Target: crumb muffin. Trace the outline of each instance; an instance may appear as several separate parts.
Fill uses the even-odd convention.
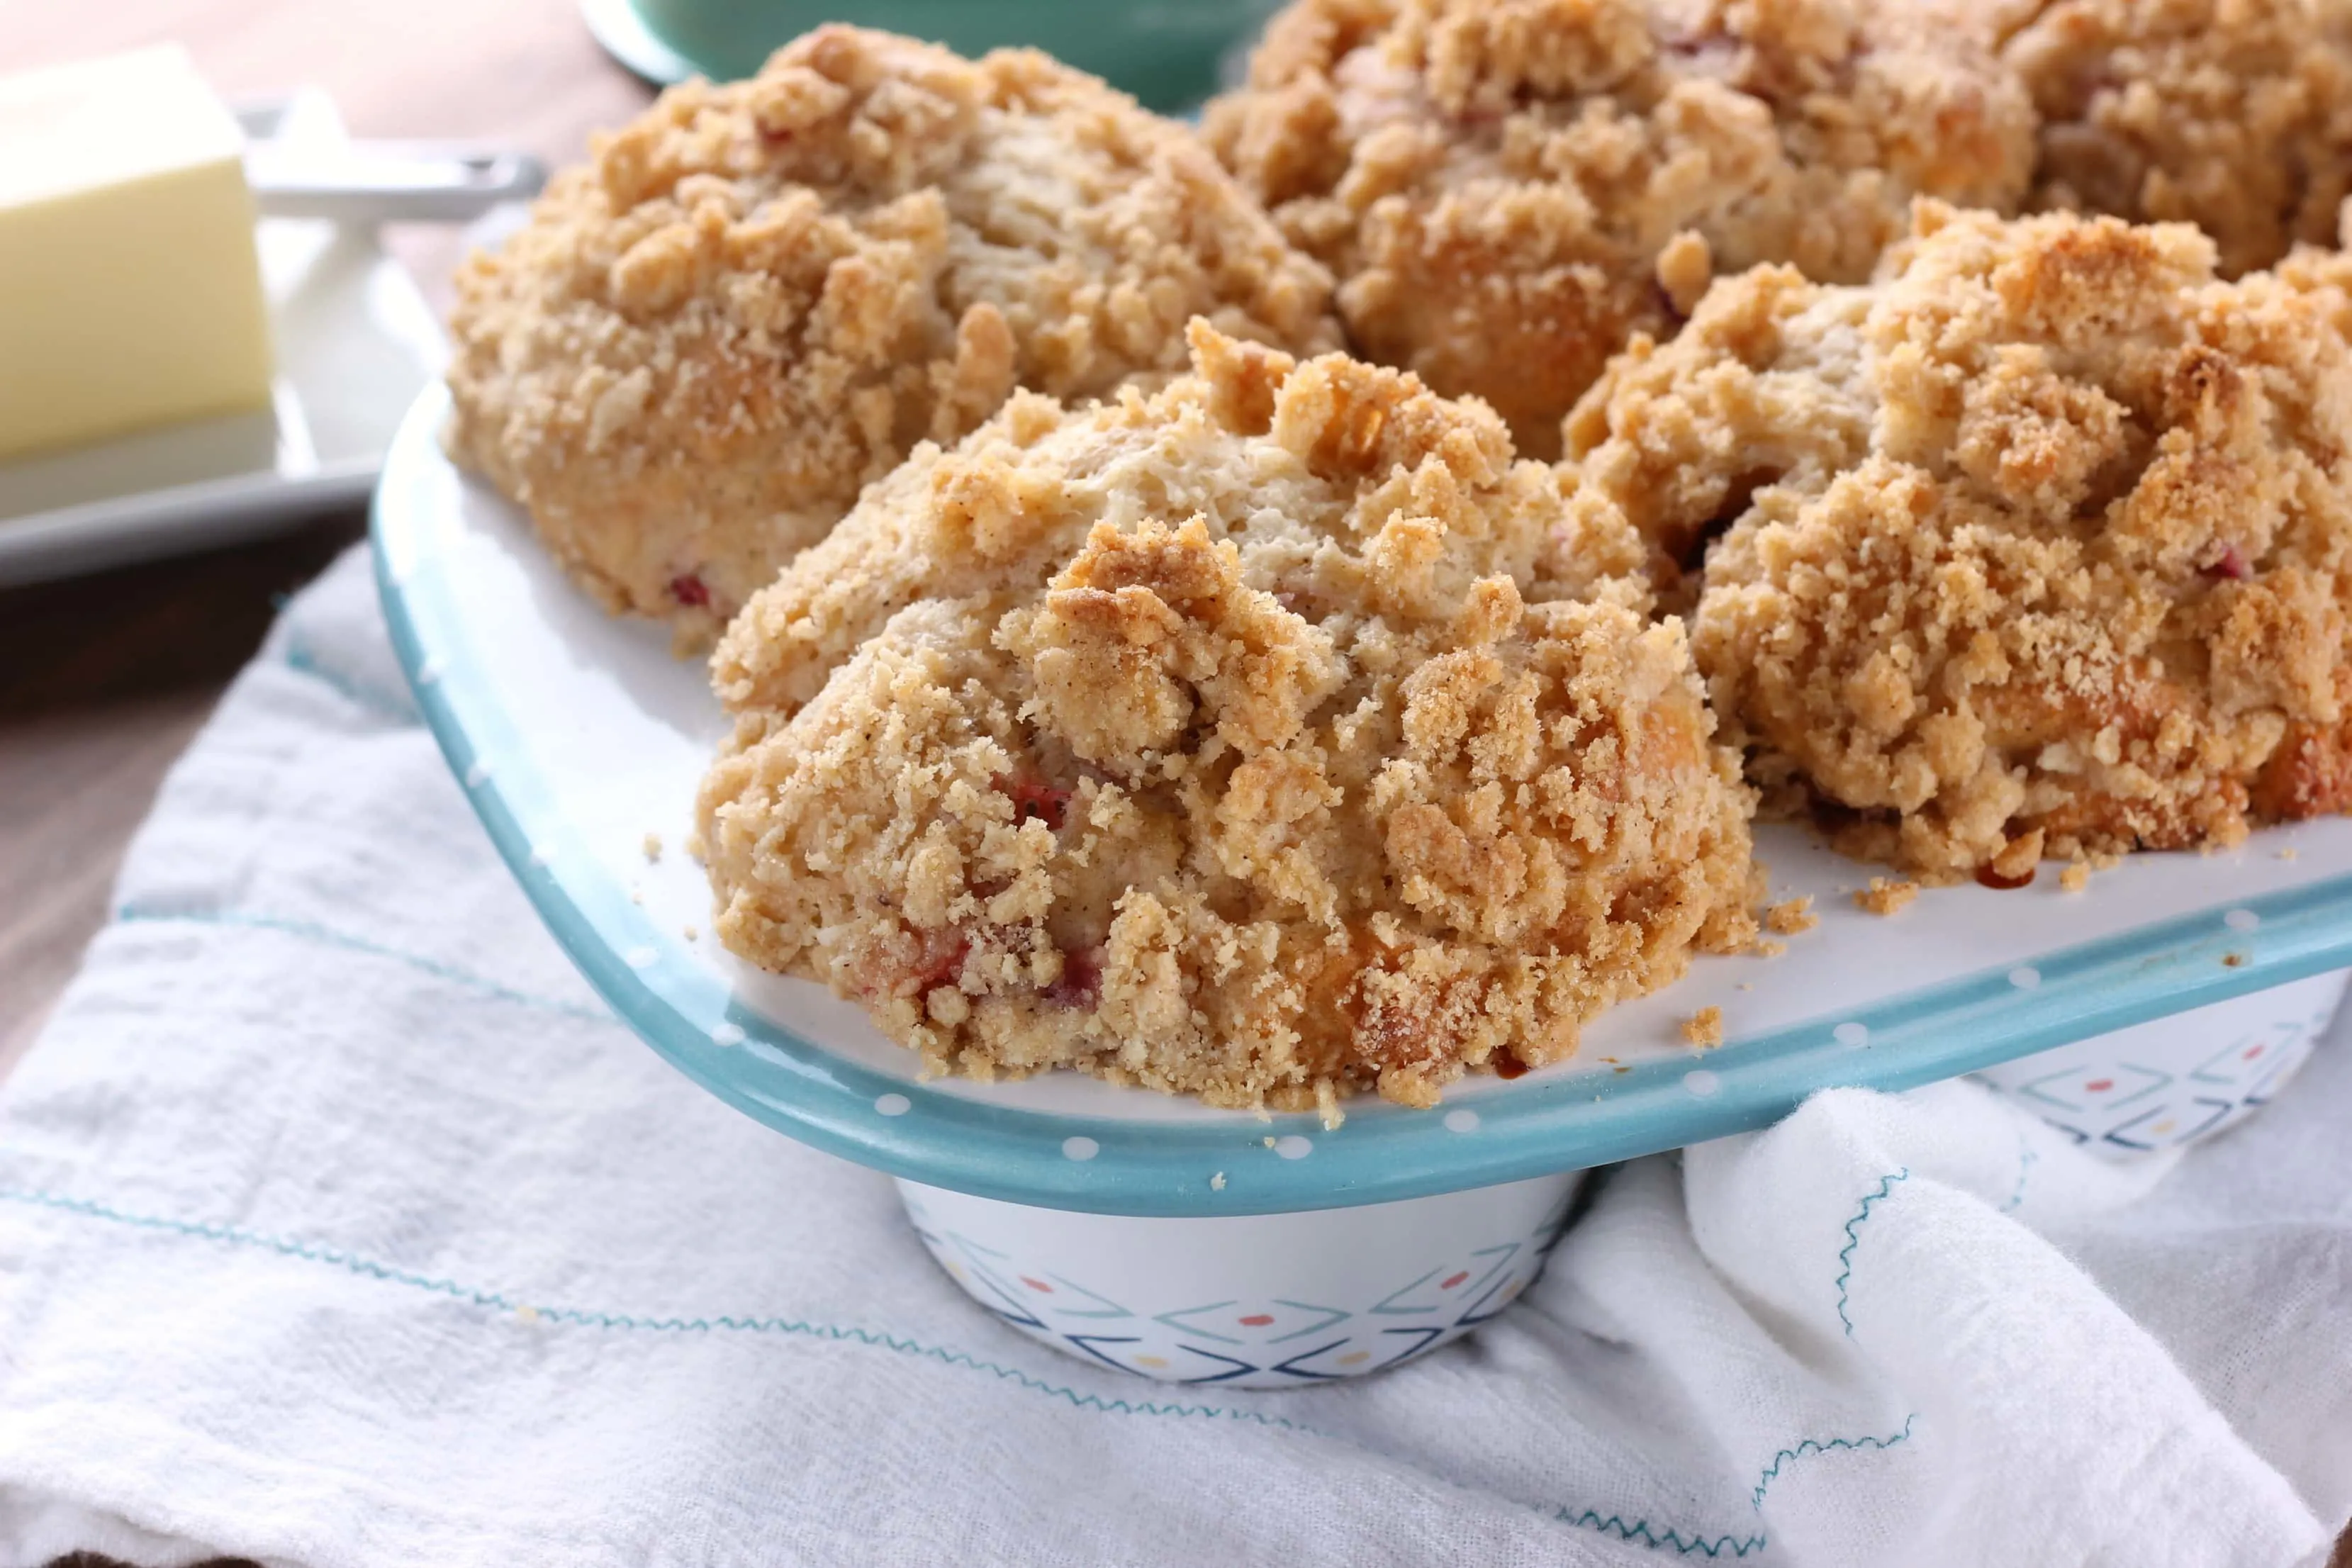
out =
[[[2193,227],[2056,215],[2011,222],[1922,203],[1913,234],[1867,287],[1827,287],[1773,268],[1719,284],[1673,343],[1636,342],[1567,421],[1579,510],[1588,531],[1622,517],[1651,540],[1670,601],[1692,594],[1683,572],[1704,566],[1691,637],[1715,705],[1770,799],[1798,792],[1826,813],[1846,847],[1941,879],[1984,870],[2012,879],[2039,858],[2239,842],[2252,823],[2343,811],[2352,801],[2346,705],[2352,668],[2344,609],[2352,577],[2352,374],[2339,267],[2312,256],[2295,275],[2217,279],[2214,244]]]
[[[2352,185],[2352,6],[2344,0],[2044,0],[2011,7],[2001,55],[2030,88],[2042,122],[2032,205],[2111,214],[2132,219],[2193,221],[2214,238],[2227,277],[2273,265],[2298,241],[2330,245],[2336,239],[2339,207]]]
[[[1227,331],[1306,351],[1336,345],[1325,271],[1291,247],[1185,128],[1150,114],[1100,82],[1030,50],[1000,51],[977,61],[887,34],[829,26],[788,45],[749,81],[682,84],[554,181],[523,230],[458,276],[449,450],[527,510],[555,554],[609,608],[667,618],[688,644],[704,640],[921,439],[953,440],[986,419],[1017,385],[1071,398],[1100,395],[1131,374],[1181,370],[1186,321],[1202,314]]]
[[[1359,1089],[1423,1105],[1466,1068],[1515,1070],[1563,1058],[1595,1013],[1675,979],[1695,948],[1736,949],[1755,936],[1748,794],[1704,705],[1679,625],[1650,622],[1640,585],[1583,563],[1538,576],[1549,529],[1564,521],[1558,472],[1514,457],[1503,424],[1484,407],[1438,399],[1410,375],[1332,355],[1305,362],[1196,326],[1192,374],[1075,412],[1024,394],[955,449],[919,457],[752,604],[715,661],[739,729],[702,789],[699,833],[725,944],[762,967],[826,980],[937,1068],[986,1076],[1065,1066],[1232,1106],[1325,1107]],[[1629,536],[1609,560],[1639,563]]]
[[[1900,233],[1914,192],[2008,209],[2028,186],[2034,126],[2025,92],[1991,55],[1989,35],[1922,0],[1298,0],[1272,23],[1243,89],[1210,107],[1206,137],[1299,245],[1332,266],[1353,348],[1368,359],[1412,369],[1441,394],[1480,395],[1505,416],[1523,454],[1556,457],[1559,419],[1633,331],[1663,335],[1688,313],[1713,275],[1780,260],[1823,280],[1859,281]]]

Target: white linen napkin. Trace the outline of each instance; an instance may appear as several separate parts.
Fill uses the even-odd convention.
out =
[[[1776,1129],[1620,1168],[1523,1302],[1468,1341],[1385,1376],[1281,1394],[1153,1385],[1056,1355],[988,1318],[928,1260],[882,1176],[800,1148],[695,1089],[609,1017],[535,922],[446,774],[390,658],[364,561],[354,554],[299,599],[167,785],[121,876],[118,914],[0,1106],[0,1564],[91,1547],[154,1565],[227,1552],[307,1568],[383,1565],[1421,1563],[2245,1564],[2317,1563],[2352,1500],[2352,1050],[2330,1041],[2276,1106],[2188,1155],[2118,1168],[1967,1082],[1901,1097],[1826,1092]]]

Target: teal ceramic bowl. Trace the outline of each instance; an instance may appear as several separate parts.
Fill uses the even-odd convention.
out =
[[[846,21],[939,42],[970,57],[1013,44],[1033,46],[1107,79],[1153,109],[1173,112],[1195,107],[1218,89],[1226,61],[1238,58],[1275,5],[1275,0],[1109,0],[1106,4],[1075,5],[1066,0],[867,0],[850,5],[796,0],[582,0],[588,24],[607,50],[637,73],[665,83],[696,74],[720,80],[750,76],[779,46],[824,22]]]
[[[437,441],[450,405],[437,385],[422,396],[386,457],[373,510],[379,582],[395,650],[455,776],[539,915],[614,1013],[690,1079],[791,1137],[920,1185],[1012,1207],[1181,1219],[1287,1215],[1502,1188],[1770,1124],[1824,1087],[1911,1088],[2122,1029],[2131,1033],[2020,1072],[2017,1099],[2116,1152],[2192,1137],[2271,1094],[2332,1007],[2342,981],[2288,984],[2352,966],[2352,816],[2267,829],[2233,852],[2136,856],[2070,893],[2052,876],[2024,889],[1937,888],[1893,920],[1867,913],[1847,898],[1861,869],[1790,824],[1758,825],[1776,897],[1811,897],[1820,924],[1774,958],[1706,954],[1672,987],[1616,1006],[1587,1026],[1574,1057],[1509,1080],[1479,1073],[1450,1087],[1438,1110],[1357,1099],[1336,1126],[1309,1112],[1258,1116],[1065,1072],[993,1080],[923,1077],[922,1062],[823,984],[751,969],[710,937],[710,881],[690,851],[698,785],[730,727],[698,662],[677,660],[662,627],[612,618],[570,583],[520,512],[454,468]],[[1186,1294],[1142,1312],[1159,1287],[1085,1237],[1063,1244],[1015,1227],[1019,1216],[914,1194],[943,1262],[982,1263],[1024,1302],[1020,1275],[1074,1287],[1053,1297],[1084,1337],[1107,1297],[1138,1319],[1245,1298],[1382,1312],[1376,1304],[1430,1268],[1454,1323],[1511,1278],[1467,1259],[1527,1258],[1547,1212],[1533,1192],[1491,1225],[1440,1205],[1435,1236],[1466,1248],[1449,1260],[1402,1237],[1343,1299],[1334,1279],[1189,1274]],[[2194,1048],[2136,1025],[2262,992],[2269,995],[2185,1024]],[[1704,1052],[1686,1043],[1681,1025],[1701,1008],[1717,1010],[1727,1038]],[[1281,1378],[1323,1367],[1283,1351],[1291,1373],[1235,1351],[1238,1359]],[[1273,1338],[1329,1326],[1266,1310]],[[1307,1256],[1286,1232],[1265,1243],[1278,1256]]]

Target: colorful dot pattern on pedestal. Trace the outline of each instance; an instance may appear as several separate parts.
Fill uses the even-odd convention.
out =
[[[2146,1152],[2182,1144],[2224,1130],[2260,1107],[2307,1058],[2328,1016],[2283,1019],[2213,1041],[2205,1056],[2188,1064],[2125,1058],[2095,1040],[2027,1058],[2036,1071],[2026,1077],[2012,1067],[2002,1088],[2079,1142],[2120,1153]]]
[[[1538,1279],[1566,1223],[1570,1201],[1563,1198],[1531,1235],[1495,1239],[1442,1258],[1399,1261],[1387,1286],[1357,1300],[1216,1300],[1148,1315],[1089,1287],[1085,1279],[1019,1258],[917,1215],[918,1235],[950,1275],[998,1318],[1034,1339],[1118,1369],[1171,1382],[1294,1387],[1393,1366],[1448,1342],[1501,1313]]]

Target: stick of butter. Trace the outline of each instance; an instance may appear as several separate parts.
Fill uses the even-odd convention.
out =
[[[272,370],[267,312],[254,243],[254,205],[242,171],[240,129],[177,47],[166,47],[0,79],[0,459],[175,421],[267,405]]]

